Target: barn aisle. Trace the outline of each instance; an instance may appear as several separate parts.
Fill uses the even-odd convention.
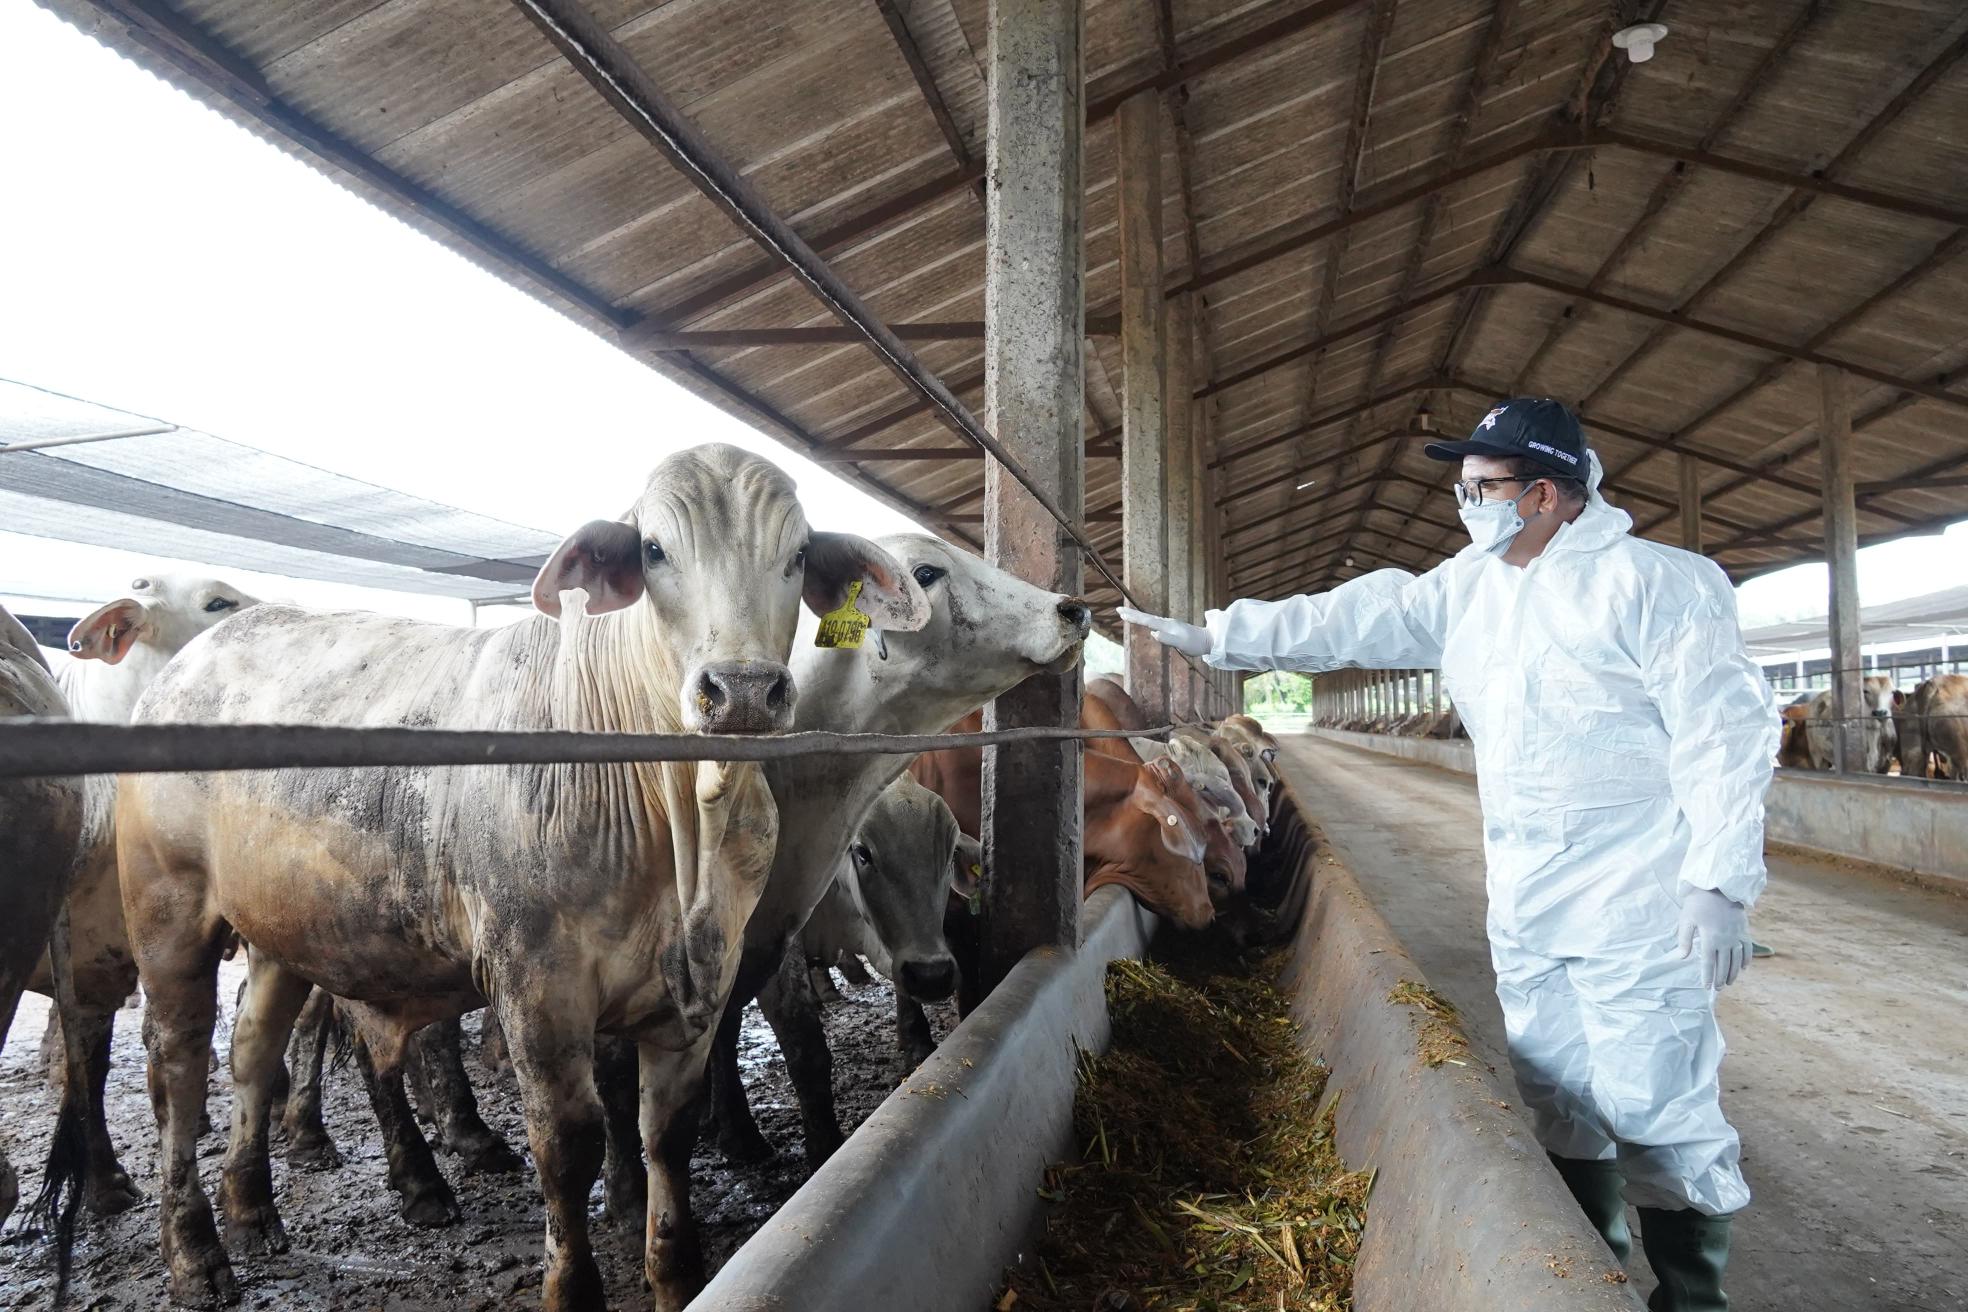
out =
[[[1724,1068],[1725,1108],[1744,1137],[1746,1174],[1757,1199],[1739,1222],[1729,1290],[1738,1312],[1829,1308],[1910,1311],[1968,1308],[1968,1003],[1968,896],[1951,896],[1838,864],[1771,854],[1771,883],[1753,919],[1758,938],[1780,949],[1723,996],[1722,1017],[1731,1052]],[[1285,736],[1280,760],[1295,788],[1438,990],[1462,1008],[1476,1052],[1509,1080],[1485,936],[1480,817],[1473,778],[1305,736]],[[1631,1272],[1642,1290],[1653,1283],[1637,1250]]]

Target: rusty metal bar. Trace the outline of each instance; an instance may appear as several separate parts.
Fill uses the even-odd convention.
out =
[[[776,735],[638,734],[567,731],[488,731],[280,724],[108,724],[25,718],[0,723],[0,777],[256,770],[547,764],[616,764],[667,761],[774,761],[817,755],[917,754],[948,748],[993,746],[1009,742],[1070,741],[1133,736],[1166,737],[1168,725],[1135,736],[1126,731],[1033,726],[978,733],[919,735],[801,732]]]
[[[811,292],[843,322],[857,329],[875,354],[955,432],[989,453],[1075,541],[1089,561],[1126,596],[1127,590],[1083,529],[931,370],[927,368],[733,168],[714,151],[692,122],[672,105],[622,47],[574,0],[513,0],[580,73],[705,196],[721,207],[757,244],[783,262]]]

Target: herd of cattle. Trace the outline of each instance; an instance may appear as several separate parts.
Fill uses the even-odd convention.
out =
[[[196,1305],[237,1301],[231,1259],[285,1248],[269,1162],[270,1109],[284,1093],[288,1161],[320,1170],[340,1161],[320,1121],[321,1054],[331,1027],[346,1032],[384,1133],[390,1182],[412,1224],[442,1224],[458,1211],[406,1093],[406,1078],[446,1144],[481,1169],[518,1169],[522,1160],[479,1118],[459,1049],[459,1016],[478,1007],[511,1062],[547,1215],[544,1300],[551,1310],[600,1305],[600,1276],[589,1244],[587,1195],[601,1174],[611,1215],[644,1217],[644,1270],[658,1308],[682,1307],[704,1279],[690,1212],[688,1165],[707,1088],[722,1148],[739,1159],[770,1152],[751,1117],[736,1062],[740,1010],[756,997],[779,1040],[799,1101],[810,1163],[840,1144],[813,969],[864,958],[897,984],[899,1044],[915,1060],[934,1046],[920,1001],[973,999],[981,750],[923,755],[804,755],[775,761],[329,769],[0,780],[0,1040],[24,987],[56,998],[63,1102],[41,1201],[69,1187],[92,1213],[127,1209],[143,1195],[119,1163],[102,1108],[114,1013],[141,982],[150,1094],[161,1138],[161,1244],[173,1299]],[[532,619],[491,630],[262,603],[216,580],[154,577],[75,624],[67,653],[44,651],[0,610],[0,713],[139,723],[213,722],[613,732],[931,732],[976,726],[981,706],[1035,673],[1072,668],[1091,624],[1086,604],[1030,585],[930,536],[861,537],[810,530],[788,476],[763,458],[707,445],[665,459],[622,519],[590,523],[565,540],[538,575]],[[1252,720],[1237,716],[1172,737],[1092,740],[1085,755],[1085,889],[1118,884],[1180,925],[1198,927],[1239,902],[1249,855],[1268,831],[1277,744]],[[244,946],[248,969],[231,1041],[232,1117],[220,1188],[222,1231],[197,1173],[221,959]],[[1151,723],[1117,684],[1095,678],[1084,701],[1086,727],[1140,731]],[[860,646],[817,646],[818,617],[855,605],[873,624]],[[0,1220],[19,1194],[0,1157]]]
[[[1890,675],[1874,675],[1863,678],[1857,737],[1860,755],[1847,766],[1851,772],[1953,780],[1968,779],[1968,675],[1942,673],[1919,682],[1910,692],[1896,688]],[[1783,724],[1777,763],[1792,769],[1833,770],[1836,720],[1829,690],[1799,695],[1781,710]],[[1452,706],[1445,711],[1348,718],[1326,722],[1327,726],[1360,732],[1443,739],[1467,737],[1459,716]]]

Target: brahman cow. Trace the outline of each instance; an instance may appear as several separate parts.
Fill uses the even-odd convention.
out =
[[[944,934],[944,918],[953,891],[961,899],[975,890],[981,870],[982,848],[975,838],[962,834],[946,803],[905,773],[887,786],[856,829],[833,880],[800,936],[809,958],[826,967],[857,956],[895,985],[898,1045],[908,1070],[922,1063],[936,1045],[921,1003],[941,1001],[953,993],[958,981],[958,967]]]
[[[1206,732],[1199,736],[1177,732],[1166,742],[1144,737],[1089,740],[1087,749],[1139,763],[1171,755],[1192,787],[1214,809],[1236,847],[1247,851],[1255,847],[1263,833],[1259,821],[1249,813],[1247,798],[1236,786],[1230,769],[1212,752]],[[1087,682],[1081,716],[1082,728],[1142,730],[1152,727],[1145,712],[1116,680],[1101,675]]]
[[[73,776],[0,779],[0,1044],[4,1041],[31,973],[46,950],[74,872],[86,813],[83,779]],[[27,629],[0,607],[0,717],[67,717],[69,708]],[[74,1114],[64,1098],[65,1133],[57,1132],[41,1197],[52,1206],[69,1181],[83,1169]],[[0,1223],[12,1213],[18,1199],[18,1180],[4,1152],[0,1150]],[[87,1081],[77,1081],[76,1096],[86,1097]],[[65,1269],[67,1217],[61,1227]],[[56,963],[66,968],[69,954],[59,951]],[[59,980],[63,994],[71,992],[69,978]],[[71,1033],[68,1049],[78,1048]]]
[[[778,810],[757,764],[708,762],[385,768],[128,776],[120,789],[117,824],[127,920],[149,1007],[146,1029],[163,1139],[162,1249],[175,1299],[232,1302],[239,1293],[197,1173],[196,1137],[216,1006],[215,972],[228,926],[251,944],[248,991],[234,1030],[234,1110],[221,1187],[230,1246],[270,1252],[285,1247],[267,1160],[268,1089],[311,982],[353,1005],[364,1039],[356,1054],[398,1091],[393,1115],[409,1117],[393,1076],[414,1030],[489,1003],[500,1018],[516,1072],[547,1211],[544,1305],[557,1311],[600,1306],[603,1289],[588,1237],[587,1197],[604,1152],[592,1057],[598,1029],[636,1041],[648,1161],[645,1271],[659,1308],[678,1308],[701,1286],[702,1265],[688,1206],[688,1135],[678,1133],[780,835]],[[906,633],[928,619],[921,590],[888,553],[860,537],[810,532],[787,474],[731,446],[706,445],[664,459],[621,521],[593,521],[561,543],[532,589],[540,618],[492,630],[263,604],[186,650],[140,700],[135,720],[615,732],[773,732],[791,726],[798,692],[787,664],[801,598],[818,613],[858,603],[883,630]]]
[[[933,733],[1039,672],[1058,672],[1076,665],[1092,612],[1079,600],[1036,587],[934,537],[907,533],[879,539],[927,599],[930,620],[913,632],[894,632],[878,622],[858,648],[816,647],[808,620],[793,653],[794,669],[802,690],[795,726],[802,730]],[[746,929],[744,962],[718,1037],[711,1079],[721,1147],[734,1160],[756,1160],[773,1152],[751,1119],[736,1066],[741,1007],[755,996],[772,1025],[800,1100],[807,1161],[824,1161],[841,1140],[831,1089],[831,1061],[802,950],[787,951],[833,880],[837,856],[877,796],[910,764],[907,756],[857,756],[844,759],[809,757],[768,764],[767,775],[781,816],[781,839],[763,898]]]
[[[1872,675],[1862,679],[1861,706],[1849,712],[1857,721],[1863,759],[1846,763],[1849,772],[1888,774],[1898,751],[1898,737],[1893,718],[1895,709],[1901,698],[1888,675]],[[1806,721],[1806,743],[1812,769],[1833,769],[1835,723],[1831,690],[1825,690],[1812,699]]]
[[[63,1067],[63,1088],[82,1080],[90,1088],[89,1161],[83,1194],[85,1205],[98,1214],[121,1212],[143,1198],[120,1164],[104,1118],[103,1105],[115,1013],[138,983],[124,924],[116,858],[114,823],[115,776],[87,776],[83,845],[68,906],[77,998],[78,1050],[87,1060]],[[43,652],[76,720],[126,724],[141,694],[177,653],[202,633],[256,602],[255,598],[218,579],[155,573],[132,581],[129,595],[101,606],[70,628],[67,654]],[[28,987],[52,997],[54,976],[45,956]],[[56,1031],[58,1009],[50,1014],[51,1033]]]

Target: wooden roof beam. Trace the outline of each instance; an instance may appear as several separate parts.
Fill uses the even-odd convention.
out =
[[[875,5],[888,28],[894,41],[942,135],[959,172],[976,174],[970,180],[971,187],[981,203],[985,198],[982,174],[952,116],[930,69],[895,0],[874,0]]]
[[[714,329],[649,331],[637,335],[637,346],[662,353],[706,349],[747,349],[778,346],[806,346],[864,342],[863,336],[854,328],[838,324],[733,329]],[[979,319],[888,324],[889,331],[901,340],[918,342],[983,341],[985,324]],[[1092,315],[1086,321],[1087,336],[1112,336],[1119,332],[1118,315]]]
[[[1763,54],[1753,69],[1745,76],[1731,100],[1714,116],[1695,149],[1705,154],[1716,144],[1768,78],[1773,68],[1793,47],[1820,12],[1821,0],[1807,0],[1787,27]],[[1675,160],[1672,168],[1658,181],[1641,212],[1604,257],[1585,285],[1598,290],[1649,233],[1657,218],[1692,173],[1686,161]],[[1570,326],[1575,306],[1566,305],[1514,376],[1507,394],[1522,395],[1528,380]]]

